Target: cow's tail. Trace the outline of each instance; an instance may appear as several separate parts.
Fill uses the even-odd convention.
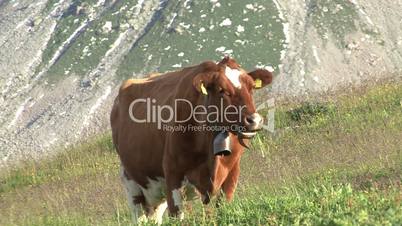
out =
[[[119,108],[118,110],[119,102],[119,96],[117,96],[114,101],[110,117],[110,121],[112,130],[112,140],[117,152],[118,152],[118,133],[119,115]]]

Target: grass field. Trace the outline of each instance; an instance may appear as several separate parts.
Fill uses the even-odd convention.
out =
[[[332,97],[321,103],[282,104],[276,107],[276,134],[261,134],[253,140],[252,149],[246,152],[242,160],[241,178],[234,202],[229,204],[224,204],[218,209],[211,205],[204,207],[197,201],[186,205],[186,218],[183,223],[173,219],[167,219],[165,224],[182,225],[289,225],[402,225],[402,152],[402,83],[387,83],[355,92],[349,92]],[[109,135],[102,135],[68,150],[51,159],[36,163],[29,160],[19,168],[0,173],[0,225],[129,225],[130,218],[124,192],[118,177],[119,165]]]

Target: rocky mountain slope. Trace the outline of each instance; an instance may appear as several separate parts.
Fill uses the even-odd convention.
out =
[[[77,141],[91,134],[108,129],[108,115],[116,90],[122,79],[141,76],[154,71],[163,72],[198,63],[204,60],[218,60],[224,55],[231,55],[239,61],[244,68],[264,67],[275,71],[276,79],[269,91],[275,96],[304,97],[322,93],[342,86],[359,85],[366,80],[379,79],[390,75],[397,76],[402,66],[402,1],[346,0],[231,1],[227,0],[193,1],[153,0],[124,1],[120,0],[0,0],[0,168],[23,158],[39,158]]]

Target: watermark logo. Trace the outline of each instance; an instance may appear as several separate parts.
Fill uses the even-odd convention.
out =
[[[176,99],[172,105],[159,105],[156,99],[148,98],[143,99],[137,99],[131,102],[129,106],[129,116],[132,121],[136,123],[156,123],[157,129],[169,132],[180,132],[213,131],[231,131],[246,132],[247,130],[246,126],[242,125],[242,118],[246,110],[246,106],[225,105],[222,98],[218,105],[193,105],[188,99]],[[274,131],[274,107],[275,105],[273,97],[265,102],[258,106],[257,111],[261,110],[268,109],[262,128],[273,133]],[[224,124],[228,126],[221,126]]]
[[[261,127],[265,130],[269,132],[274,133],[275,131],[275,100],[274,98],[270,98],[261,104],[257,107],[257,111],[268,110],[266,116],[265,115],[264,125]]]

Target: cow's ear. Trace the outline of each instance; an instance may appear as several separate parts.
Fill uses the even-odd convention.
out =
[[[200,73],[193,78],[193,87],[200,93],[205,94],[203,95],[208,95],[207,87],[208,89],[212,84],[214,80],[214,75],[211,73]]]
[[[248,73],[253,79],[255,83],[255,88],[258,89],[263,87],[272,83],[273,78],[273,74],[269,71],[264,69],[258,69],[254,71]]]

